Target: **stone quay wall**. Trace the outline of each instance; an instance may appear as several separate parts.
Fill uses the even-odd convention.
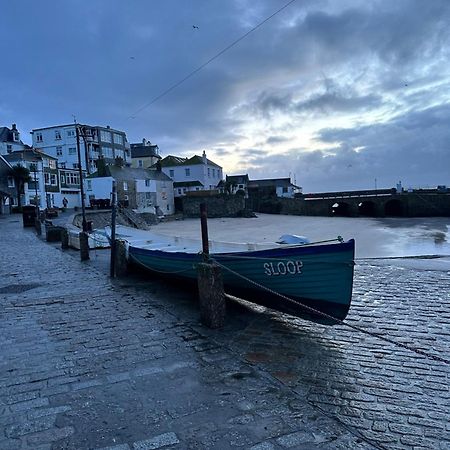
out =
[[[183,214],[187,217],[199,217],[200,205],[202,203],[206,203],[208,217],[214,218],[215,217],[236,217],[242,215],[246,206],[244,197],[236,195],[216,195],[212,196],[187,196],[182,198],[182,202]]]

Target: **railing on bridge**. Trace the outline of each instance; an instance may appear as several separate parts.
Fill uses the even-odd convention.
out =
[[[306,200],[323,199],[338,199],[347,198],[370,197],[385,196],[395,194],[397,189],[393,188],[389,189],[367,190],[352,191],[332,192],[305,194],[301,197]]]

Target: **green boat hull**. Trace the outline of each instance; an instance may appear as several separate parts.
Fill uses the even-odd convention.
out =
[[[222,273],[226,292],[249,301],[309,320],[325,324],[334,324],[345,319],[350,307],[352,292],[354,268],[354,239],[343,243],[308,246],[281,247],[273,249],[235,253],[212,254],[211,259],[222,267]],[[197,278],[196,265],[203,260],[200,254],[177,252],[167,252],[129,246],[129,259],[153,272],[168,276],[185,278],[194,282]]]

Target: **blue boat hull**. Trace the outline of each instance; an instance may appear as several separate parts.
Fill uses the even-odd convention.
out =
[[[354,239],[343,243],[309,246],[283,247],[267,250],[252,251],[239,253],[212,254],[211,259],[220,265],[222,269],[225,291],[243,299],[309,320],[325,324],[334,324],[346,318],[351,302],[354,268]],[[154,272],[167,276],[183,278],[193,281],[197,279],[196,265],[203,260],[200,254],[176,252],[166,252],[158,250],[151,250],[130,246],[129,251],[130,260]]]

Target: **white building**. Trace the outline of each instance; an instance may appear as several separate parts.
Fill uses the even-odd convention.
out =
[[[57,160],[52,156],[30,149],[12,152],[3,157],[12,167],[19,166],[27,168],[30,172],[31,181],[24,184],[24,192],[21,196],[21,205],[37,204],[41,208],[51,208],[55,206],[60,206],[60,191],[58,175]],[[12,178],[9,182],[11,187],[15,187],[15,182]],[[17,198],[15,202],[17,205]]]
[[[11,129],[7,127],[0,127],[0,155],[6,155],[15,151],[22,150],[26,148],[25,144],[20,140],[20,134],[17,129],[16,124],[12,124]]]
[[[190,158],[185,158],[173,156],[167,156],[154,166],[160,166],[162,171],[174,181],[174,185],[175,197],[186,195],[189,191],[211,190],[215,190],[222,179],[222,167],[207,159],[205,151],[201,157],[196,155]]]
[[[89,176],[86,180],[86,193],[91,204],[95,204],[99,201],[109,201],[112,190],[112,183],[115,179],[119,206],[120,205],[131,208],[139,212],[149,212],[168,215],[175,214],[173,184],[171,179],[162,172],[154,169],[138,169],[110,165],[104,167],[96,173]]]
[[[31,133],[32,137],[33,147],[47,154],[57,158],[60,169],[77,169],[79,164],[77,149],[76,128],[78,125],[80,147],[81,165],[84,172],[93,173],[97,170],[97,162],[99,158],[103,158],[107,164],[114,163],[116,158],[121,158],[126,164],[131,161],[129,145],[127,141],[125,132],[112,129],[109,126],[105,127],[76,124],[69,124],[43,128],[33,129]]]

